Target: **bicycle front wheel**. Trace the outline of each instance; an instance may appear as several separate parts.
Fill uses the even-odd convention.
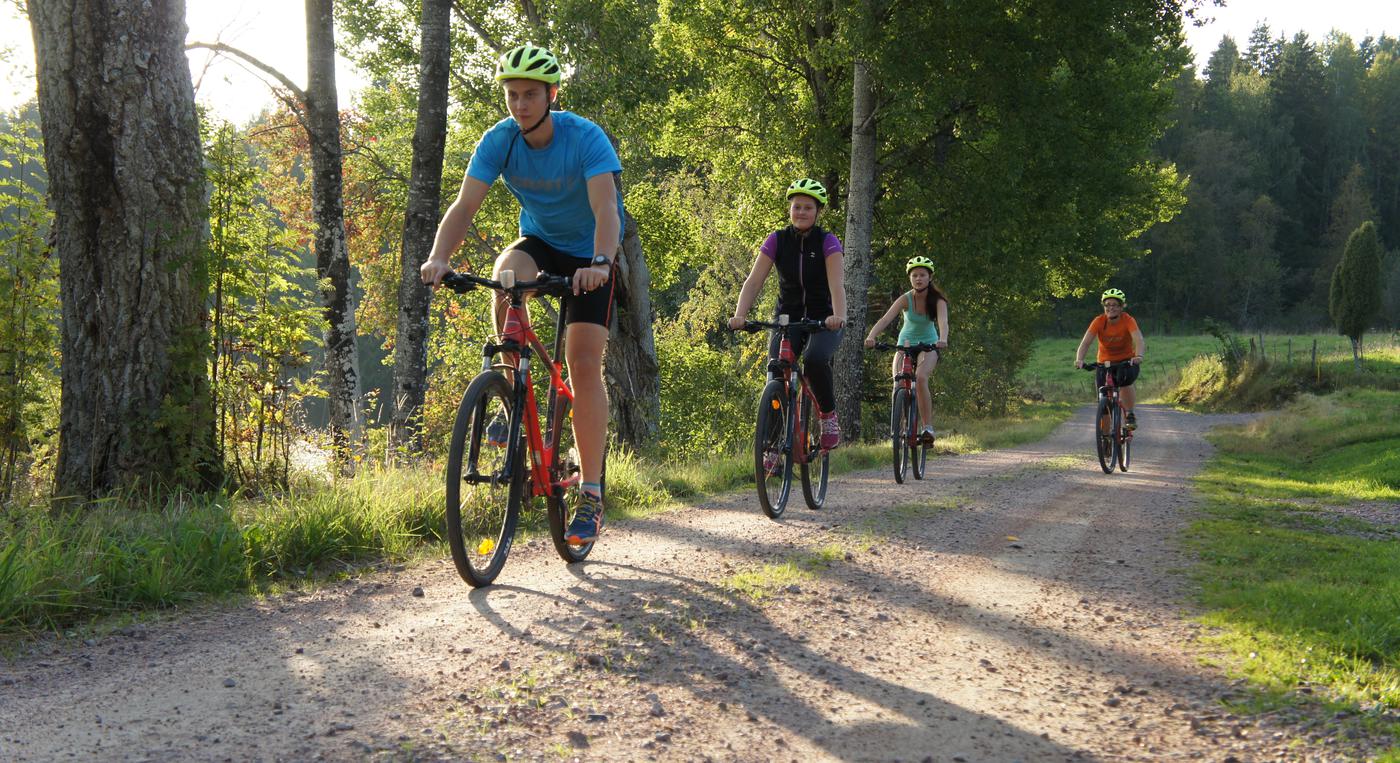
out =
[[[900,485],[904,482],[909,469],[911,452],[910,439],[910,432],[907,428],[910,414],[909,390],[902,388],[895,388],[892,398],[891,413],[891,437],[893,453],[893,466],[895,479]]]
[[[829,472],[829,453],[821,449],[820,439],[821,435],[820,423],[814,415],[814,406],[811,396],[803,395],[801,410],[802,427],[805,433],[804,456],[799,468],[804,498],[808,507],[814,511],[823,507],[827,491]]]
[[[1126,472],[1126,466],[1123,459],[1124,434],[1121,405],[1114,404],[1112,408],[1112,431],[1113,461],[1122,466]],[[1113,462],[1109,467],[1110,473],[1113,468]]]
[[[519,516],[525,484],[524,443],[521,439],[519,421],[513,421],[512,387],[500,372],[488,371],[477,376],[469,386],[459,406],[450,443],[446,479],[446,514],[447,536],[457,571],[474,588],[491,584],[500,572],[509,553]]]
[[[1097,455],[1102,469],[1104,473],[1112,473],[1114,468],[1113,449],[1113,438],[1111,407],[1109,400],[1105,397],[1099,401],[1094,418],[1094,436]]]
[[[553,408],[549,430],[546,434],[546,448],[554,451],[554,464],[551,475],[551,494],[547,502],[548,521],[553,544],[558,554],[568,563],[581,561],[587,557],[594,543],[577,546],[568,543],[565,536],[570,517],[570,507],[577,503],[582,478],[580,468],[580,463],[572,429],[571,404],[567,398],[560,396]],[[606,494],[606,462],[600,481]]]
[[[911,445],[910,458],[912,462],[912,470],[915,480],[921,480],[925,477],[927,456],[931,446],[924,443],[919,425],[919,416],[915,395],[911,393],[908,418],[909,422],[908,427]]]
[[[792,474],[792,451],[790,440],[792,413],[784,385],[775,379],[766,385],[759,399],[754,449],[755,479],[759,501],[764,513],[775,520],[784,512],[791,488]]]

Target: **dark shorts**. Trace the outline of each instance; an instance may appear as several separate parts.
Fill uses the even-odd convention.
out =
[[[1125,364],[1108,369],[1100,368],[1096,369],[1097,386],[1102,387],[1105,383],[1105,378],[1108,370],[1114,371],[1115,377],[1115,384],[1120,387],[1132,386],[1139,374],[1141,365]]]
[[[566,298],[566,325],[582,322],[609,327],[612,318],[615,295],[616,273],[615,268],[603,285],[588,292]],[[571,276],[579,269],[589,266],[589,261],[557,250],[541,239],[533,236],[526,236],[516,240],[505,248],[523,251],[530,256],[540,270],[554,275]]]

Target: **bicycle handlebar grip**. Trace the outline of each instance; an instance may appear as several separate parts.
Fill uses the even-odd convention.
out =
[[[452,271],[441,280],[440,284],[458,293],[465,293],[473,289],[476,286],[464,276]]]

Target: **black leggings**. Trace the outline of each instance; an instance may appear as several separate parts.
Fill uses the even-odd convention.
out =
[[[803,360],[802,365],[821,412],[828,413],[835,410],[834,376],[832,363],[844,330],[815,332],[809,335],[806,331],[794,330],[789,333],[794,354]],[[779,354],[779,333],[773,330],[770,334],[769,359],[776,359]]]

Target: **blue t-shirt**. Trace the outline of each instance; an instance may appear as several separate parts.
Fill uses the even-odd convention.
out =
[[[482,136],[470,160],[466,174],[490,186],[499,176],[521,205],[519,224],[521,234],[539,237],[556,249],[576,257],[590,259],[594,256],[594,238],[596,223],[587,194],[587,180],[602,173],[621,173],[620,162],[603,129],[587,119],[565,111],[552,112],[554,133],[549,144],[541,149],[530,148],[513,118],[502,119]],[[623,207],[620,193],[617,203],[620,241]],[[509,153],[509,165],[502,167]]]

